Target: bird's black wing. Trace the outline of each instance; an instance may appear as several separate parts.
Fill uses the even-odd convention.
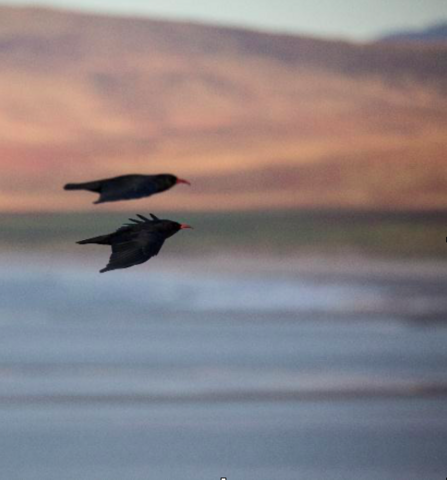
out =
[[[111,201],[128,200],[137,199],[150,196],[158,192],[157,184],[148,177],[150,176],[142,176],[136,175],[131,178],[124,178],[112,179],[104,184],[101,190],[99,200],[95,203],[102,203]]]
[[[159,253],[165,240],[163,236],[156,232],[140,230],[129,236],[125,240],[112,244],[112,253],[108,265],[100,271],[102,273],[113,270],[126,268],[143,263]]]

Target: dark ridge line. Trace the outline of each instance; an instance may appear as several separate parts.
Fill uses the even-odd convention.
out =
[[[395,399],[408,399],[442,397],[447,396],[447,384],[443,385],[417,385],[405,387],[385,387],[374,389],[347,389],[336,391],[332,390],[310,391],[289,391],[278,392],[264,391],[242,392],[220,392],[178,395],[123,394],[107,395],[23,395],[0,396],[0,406],[47,405],[95,405],[99,404],[120,405],[182,404],[201,403],[235,403],[258,402],[317,402]]]

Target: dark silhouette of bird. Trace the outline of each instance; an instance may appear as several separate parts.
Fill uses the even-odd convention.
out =
[[[189,181],[177,177],[171,174],[146,175],[132,174],[84,183],[69,183],[64,186],[64,190],[85,190],[101,194],[99,198],[94,204],[124,200],[136,199],[150,196],[167,190],[178,184],[182,183],[190,185]]]
[[[133,219],[129,219],[132,223],[128,223],[123,226],[113,233],[76,242],[82,245],[89,244],[110,245],[112,249],[112,253],[108,265],[99,272],[102,273],[113,270],[127,268],[143,263],[159,253],[166,239],[172,236],[182,229],[193,228],[188,225],[169,220],[162,220],[150,213],[152,220],[141,215],[137,214],[140,220]]]

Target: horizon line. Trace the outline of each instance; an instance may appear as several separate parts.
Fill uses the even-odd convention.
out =
[[[108,10],[98,7],[78,6],[74,5],[66,6],[43,2],[36,4],[23,2],[18,4],[5,0],[0,0],[0,7],[21,10],[31,10],[68,13],[77,15],[94,16],[105,18],[115,18],[139,20],[147,20],[157,22],[167,22],[228,29],[243,30],[268,34],[299,37],[307,37],[330,41],[343,41],[357,43],[372,43],[390,35],[403,33],[423,31],[428,28],[446,24],[447,18],[425,23],[418,27],[407,27],[401,28],[397,26],[393,29],[387,29],[379,30],[372,34],[359,35],[346,33],[326,33],[310,29],[296,29],[285,27],[263,26],[241,21],[233,21],[213,19],[207,19],[186,15],[173,16],[168,14],[162,14],[133,10],[128,12],[121,10]]]

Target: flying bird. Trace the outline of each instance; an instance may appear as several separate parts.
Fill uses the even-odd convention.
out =
[[[183,183],[191,186],[189,181],[177,177],[171,174],[146,175],[132,174],[84,183],[69,183],[64,186],[64,190],[85,190],[97,193],[100,195],[99,199],[93,203],[97,204],[115,201],[135,199],[146,197],[165,191],[173,187],[174,185]]]
[[[76,242],[82,245],[89,244],[110,245],[112,249],[112,254],[106,267],[99,272],[102,273],[113,270],[127,268],[143,263],[159,253],[166,239],[172,236],[182,229],[188,229],[193,227],[170,220],[162,220],[150,213],[152,220],[138,214],[139,220],[135,219],[128,219],[133,223],[127,223],[113,233]]]

